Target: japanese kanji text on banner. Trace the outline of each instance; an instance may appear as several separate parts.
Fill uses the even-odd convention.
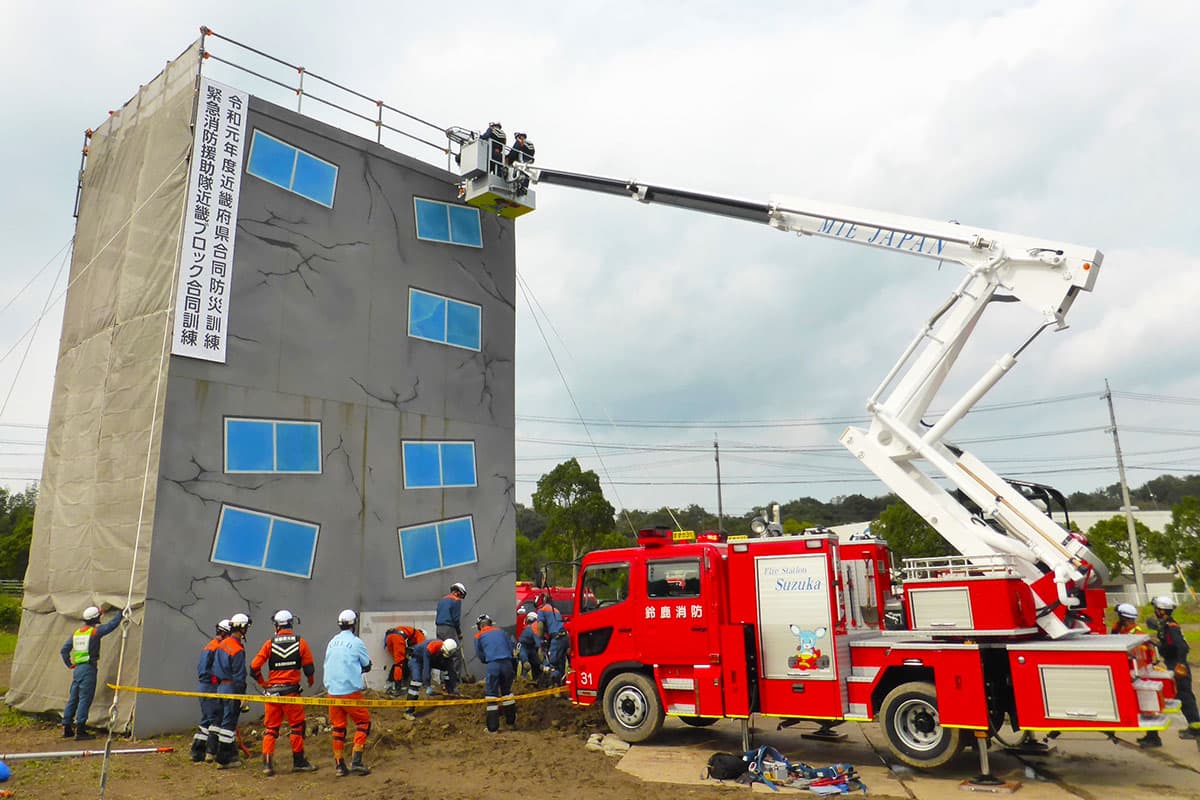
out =
[[[203,77],[200,82],[197,117],[182,241],[172,354],[224,363],[238,202],[249,95]]]

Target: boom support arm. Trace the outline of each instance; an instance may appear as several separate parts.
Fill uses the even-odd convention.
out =
[[[847,428],[840,442],[921,515],[960,553],[968,558],[1013,555],[1023,578],[1034,586],[1039,608],[1070,607],[1076,603],[1069,591],[1105,575],[1104,565],[1082,544],[972,455],[947,444],[946,435],[1015,364],[1018,356],[1046,327],[1066,328],[1065,318],[1079,292],[1092,291],[1103,257],[1097,249],[951,223],[811,201],[776,198],[765,204],[628,181],[564,172],[518,162],[512,172],[536,183],[549,183],[759,223],[803,236],[818,236],[919,257],[961,264],[967,272],[957,288],[923,325],[866,404],[871,420],[869,429]],[[987,307],[996,302],[1018,302],[1033,309],[1039,319],[1033,330],[983,372],[930,428],[922,421]],[[1068,635],[1075,629],[1058,614],[1039,614],[1039,623],[1052,638]],[[973,514],[937,481],[938,475],[963,492],[982,511]]]

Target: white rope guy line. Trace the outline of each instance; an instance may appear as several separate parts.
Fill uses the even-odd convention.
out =
[[[621,499],[615,483],[610,476],[605,462],[592,436],[590,428],[584,420],[581,410],[542,326],[531,298],[531,291],[522,275],[518,272],[517,278],[528,307],[558,374],[582,424],[607,481],[613,492],[614,497],[621,506],[621,514],[632,532],[636,538],[637,531],[628,515],[625,505]]]
[[[71,252],[69,248],[64,254],[57,273],[48,293],[41,312],[34,324],[32,333],[28,338],[25,350],[15,372],[11,383],[3,402],[0,406],[0,419],[2,419],[9,403],[36,337],[37,330],[41,320],[45,317],[48,310],[55,290],[65,267],[70,262]]]
[[[93,257],[69,282],[66,287],[53,298],[50,305],[56,304],[94,264],[97,260],[151,200],[155,199],[158,193],[174,175],[179,168],[188,163],[189,157],[185,155],[170,171],[163,180],[150,194],[125,220],[117,229],[109,240],[99,248]],[[0,357],[0,363],[7,359],[25,337],[32,333],[45,315],[44,311],[31,327],[24,332],[4,355]]]

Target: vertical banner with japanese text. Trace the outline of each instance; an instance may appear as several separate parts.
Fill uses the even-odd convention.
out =
[[[234,245],[249,95],[201,76],[187,200],[185,208],[172,354],[223,363],[226,359],[226,343]]]

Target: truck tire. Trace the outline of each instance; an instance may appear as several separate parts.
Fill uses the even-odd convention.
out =
[[[965,743],[960,729],[943,727],[939,720],[936,695],[933,685],[923,682],[909,682],[898,686],[888,693],[881,705],[879,716],[889,748],[897,759],[910,766],[921,769],[933,769],[944,765],[962,750]]]
[[[627,672],[618,675],[608,684],[603,697],[603,713],[610,730],[621,739],[632,744],[646,741],[655,735],[662,727],[665,717],[663,708],[653,681],[646,676],[638,673]]]
[[[708,727],[719,721],[719,718],[713,717],[685,716],[680,716],[679,719],[688,726],[700,728]]]

